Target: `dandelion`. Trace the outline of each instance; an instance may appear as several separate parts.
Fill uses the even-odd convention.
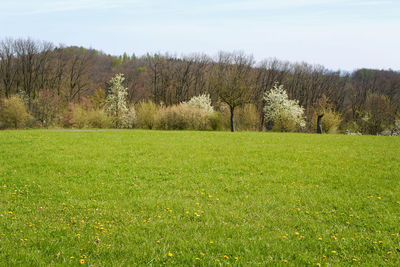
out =
[[[201,252],[200,251],[200,255],[205,256],[205,253]]]
[[[226,255],[222,256],[226,259],[228,259],[230,258]]]
[[[350,225],[350,222],[347,221],[346,224]]]
[[[321,267],[321,264],[319,263],[317,263],[316,266]]]
[[[79,263],[80,261],[80,264],[84,264],[85,262],[85,260],[84,259],[80,259]]]
[[[214,244],[214,241],[210,241],[210,244]]]
[[[237,262],[239,259],[238,257],[234,257],[234,258]]]
[[[168,257],[173,257],[173,255],[170,251],[168,254]]]
[[[300,235],[299,232],[296,232],[295,234],[296,236]]]
[[[336,254],[337,252],[333,250],[334,251],[331,251],[332,254]]]
[[[196,258],[194,259],[199,261],[200,259],[201,258]]]
[[[320,237],[319,236],[318,240],[321,241],[324,239]]]

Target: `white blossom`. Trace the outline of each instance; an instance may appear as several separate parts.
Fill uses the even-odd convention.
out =
[[[304,108],[300,106],[298,100],[290,100],[288,97],[287,92],[283,89],[283,85],[278,86],[276,83],[273,88],[269,91],[264,94],[265,105],[264,108],[265,118],[266,122],[272,122],[272,123],[280,117],[285,117],[291,119],[297,126],[301,128],[305,127]]]
[[[189,101],[181,103],[187,105],[194,108],[198,108],[207,111],[208,113],[212,113],[214,110],[211,104],[211,99],[209,94],[205,94],[201,95],[192,97]]]
[[[123,87],[122,84],[125,79],[122,74],[115,74],[117,75],[110,80],[110,86],[106,101],[107,112],[112,116],[115,127],[120,128],[132,128],[136,117],[135,115],[135,111],[132,106],[132,108],[128,110],[127,97],[128,93],[127,92],[127,88]]]

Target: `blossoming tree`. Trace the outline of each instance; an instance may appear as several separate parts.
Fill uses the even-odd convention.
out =
[[[122,84],[125,79],[122,74],[117,74],[109,81],[110,85],[109,90],[106,101],[106,105],[108,114],[112,117],[113,123],[116,128],[129,128],[133,127],[133,123],[135,118],[135,113],[133,108],[129,109],[127,101],[127,94],[128,96],[127,89]]]
[[[273,125],[273,128],[278,129],[281,131],[293,131],[297,129],[305,128],[304,109],[299,104],[299,100],[291,100],[289,99],[286,91],[284,90],[283,85],[279,85],[276,83],[270,91],[264,93],[265,107],[264,105],[265,120],[269,125]]]

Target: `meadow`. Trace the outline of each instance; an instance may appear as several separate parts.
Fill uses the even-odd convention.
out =
[[[0,132],[0,266],[74,265],[105,266],[167,265],[214,266],[230,264],[240,266],[276,265],[297,266],[359,266],[400,265],[400,139],[396,137],[325,135],[291,133],[169,131],[121,130],[89,131],[20,130]]]

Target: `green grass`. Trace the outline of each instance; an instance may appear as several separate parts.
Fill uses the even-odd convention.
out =
[[[262,265],[316,266],[317,265],[400,265],[400,139],[392,137],[261,133],[138,131],[134,130],[82,131],[56,131],[35,130],[31,131],[0,131],[0,265],[79,265],[81,259],[88,265],[100,266],[157,265],[199,265],[203,266],[232,264],[241,266]]]

